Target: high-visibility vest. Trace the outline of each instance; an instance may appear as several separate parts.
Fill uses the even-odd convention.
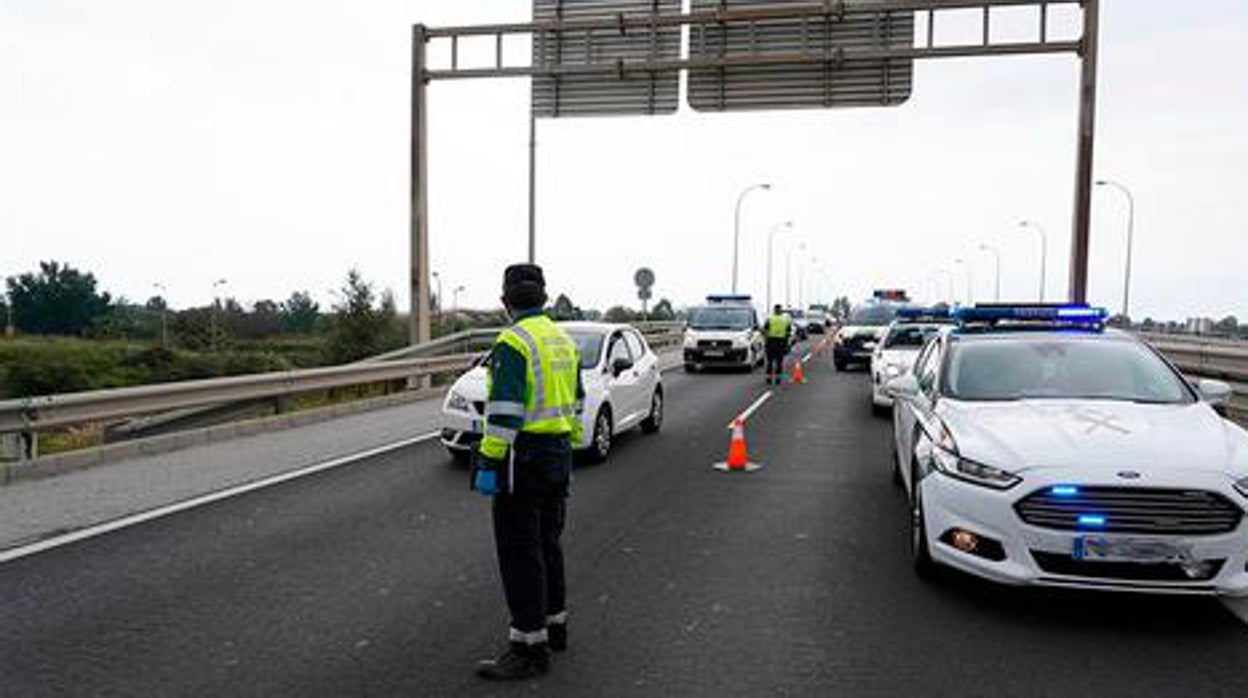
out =
[[[505,401],[489,401],[486,406],[487,422],[481,448],[483,455],[502,457],[518,432],[489,424],[489,415],[504,415],[523,418],[523,424],[518,431],[539,434],[572,434],[578,430],[579,410],[577,389],[580,367],[579,353],[575,342],[547,316],[539,314],[521,320],[500,334],[495,343],[506,344],[526,359],[526,382],[523,404]]]
[[[790,332],[790,320],[788,316],[783,314],[773,314],[768,319],[766,323],[766,333],[768,338],[777,339],[788,339]]]

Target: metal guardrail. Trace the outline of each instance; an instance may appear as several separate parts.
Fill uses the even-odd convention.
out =
[[[1151,333],[1138,333],[1138,337],[1147,342],[1163,354],[1182,372],[1193,377],[1213,378],[1227,381],[1234,392],[1228,408],[1228,415],[1242,424],[1248,424],[1248,342],[1200,337],[1190,337]]]
[[[421,379],[436,375],[467,370],[480,355],[479,350],[491,344],[501,328],[466,330],[419,346],[406,348],[347,365],[266,373],[45,396],[0,401],[0,435],[23,434],[27,451],[33,451],[34,435],[43,430],[91,422],[104,422],[157,413],[253,400],[281,398],[316,391],[403,380]],[[679,343],[683,323],[637,323],[637,327],[654,347]]]

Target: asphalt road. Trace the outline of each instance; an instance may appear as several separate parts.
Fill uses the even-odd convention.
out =
[[[870,416],[864,375],[835,373],[825,358],[808,368],[809,385],[783,387],[748,423],[750,456],[766,466],[754,474],[723,474],[709,468],[726,453],[728,420],[764,390],[762,375],[668,375],[668,420],[659,436],[627,435],[607,464],[577,470],[567,539],[573,647],[543,680],[508,687],[481,683],[471,673],[474,660],[499,651],[507,624],[491,546],[487,501],[467,491],[466,475],[432,442],[19,560],[0,566],[0,696],[442,696],[531,694],[569,696],[1051,696],[1244,695],[1248,628],[1214,600],[1020,591],[955,577],[923,583],[909,571],[905,506],[888,475],[888,422]]]

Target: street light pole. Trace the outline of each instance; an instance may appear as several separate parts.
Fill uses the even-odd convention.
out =
[[[999,250],[992,246],[985,243],[980,243],[979,249],[990,253],[994,256],[995,262],[995,271],[994,300],[999,303],[1001,299],[1001,256]]]
[[[1111,180],[1100,180],[1095,183],[1099,186],[1108,186],[1118,190],[1127,197],[1128,205],[1128,220],[1123,299],[1123,307],[1122,314],[1124,318],[1129,318],[1130,295],[1133,249],[1133,237],[1135,204],[1133,194],[1124,184]]]
[[[955,259],[955,264],[962,265],[964,268],[966,276],[967,292],[966,298],[967,300],[967,305],[974,305],[974,299],[973,276],[972,266],[970,262],[961,258]]]
[[[444,299],[442,287],[442,281],[439,272],[435,271],[431,272],[431,274],[437,285],[436,307],[439,318],[440,319],[444,302]]]
[[[936,269],[936,275],[945,277],[948,291],[945,299],[948,304],[954,304],[954,286],[953,275],[947,268],[941,267]],[[939,282],[937,282],[938,287],[937,294],[939,296]]]
[[[1020,228],[1029,228],[1038,232],[1041,240],[1040,271],[1039,299],[1042,304],[1045,300],[1046,280],[1047,271],[1046,267],[1047,263],[1047,234],[1044,228],[1039,224],[1028,220],[1019,223]]]
[[[769,233],[768,240],[766,287],[766,307],[769,313],[772,306],[772,283],[773,251],[775,234],[780,228],[791,229],[793,225],[792,221],[786,221],[774,225]]]
[[[465,286],[461,285],[453,288],[453,301],[452,312],[458,315],[458,303],[459,293],[465,290]]]
[[[212,284],[213,305],[210,314],[210,345],[213,352],[217,351],[217,315],[219,311],[220,302],[217,293],[217,287],[226,285],[227,280],[223,278],[216,281]]]
[[[732,275],[732,291],[735,295],[738,290],[739,247],[741,220],[741,210],[744,200],[749,193],[758,189],[765,190],[770,190],[771,186],[769,183],[760,183],[748,187],[739,194],[735,207],[734,224],[734,237],[733,252]]]
[[[162,303],[161,312],[161,328],[162,346],[167,349],[168,347],[167,320],[167,313],[168,307],[167,290],[164,284],[154,282],[153,287],[159,291]]]
[[[791,273],[792,255],[794,246],[790,243],[786,256],[785,287],[785,304],[786,308],[792,308],[791,297]],[[797,246],[803,251],[805,250],[805,243],[803,242]]]

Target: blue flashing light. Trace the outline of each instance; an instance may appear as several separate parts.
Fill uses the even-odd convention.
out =
[[[1050,488],[1050,494],[1059,497],[1071,497],[1079,495],[1079,489],[1077,486],[1069,485],[1057,485]]]
[[[1032,322],[1046,322],[1068,326],[1101,327],[1110,316],[1106,309],[1080,304],[979,304],[974,306],[956,308],[951,312],[954,318],[963,323]]]
[[[1097,528],[1106,526],[1107,519],[1104,515],[1094,514],[1082,514],[1077,517],[1077,522],[1080,526],[1087,527],[1093,527]]]

